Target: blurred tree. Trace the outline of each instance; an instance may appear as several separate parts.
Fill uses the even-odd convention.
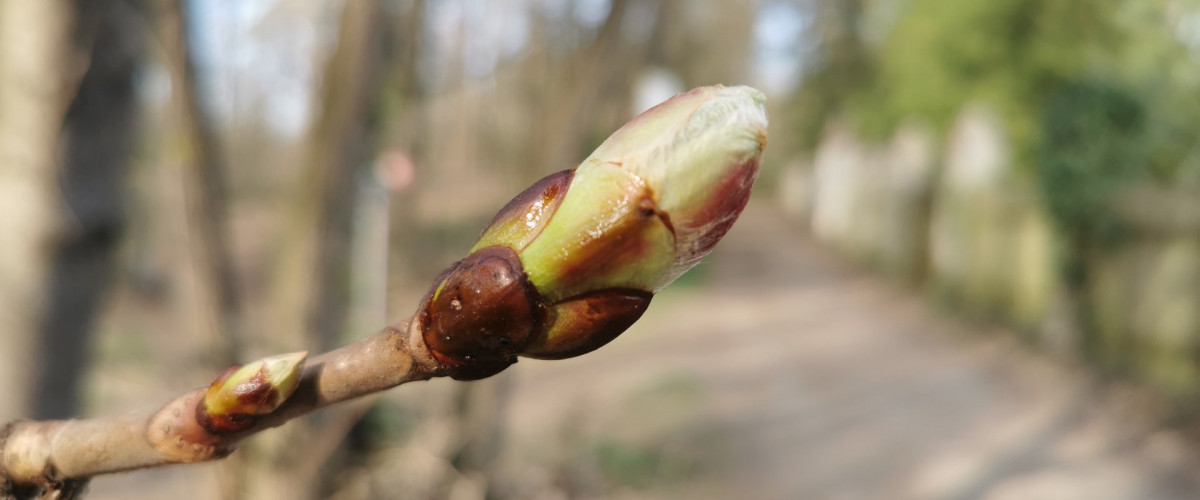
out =
[[[347,3],[343,8],[336,48],[322,71],[320,90],[315,100],[316,114],[304,145],[307,151],[302,180],[291,206],[290,233],[279,250],[283,256],[276,276],[277,318],[295,318],[300,323],[282,330],[303,334],[302,345],[322,352],[338,345],[346,317],[350,236],[355,176],[371,165],[375,156],[382,117],[379,112],[385,69],[384,33],[388,23],[377,0]]]
[[[594,39],[579,51],[557,54],[565,59],[552,66],[561,69],[554,77],[544,79],[534,76],[543,88],[537,95],[536,102],[543,110],[533,145],[534,164],[540,174],[571,167],[594,146],[596,127],[601,127],[597,120],[579,120],[583,116],[603,116],[613,122],[603,124],[601,130],[609,130],[622,119],[616,117],[627,112],[629,99],[629,84],[640,60],[641,48],[630,43],[622,34],[622,27],[632,0],[613,0],[608,12]],[[619,110],[619,114],[611,114],[612,108]],[[555,57],[552,51],[544,57]]]
[[[875,1],[841,0],[815,3],[816,28],[810,31],[816,49],[792,108],[804,149],[814,147],[827,120],[843,112],[868,136],[886,138],[904,118],[921,117],[943,133],[965,103],[981,100],[1000,112],[1021,164],[1031,164],[1043,109],[1051,97],[1087,81],[1112,80],[1135,94],[1150,110],[1153,147],[1146,167],[1160,180],[1172,180],[1182,165],[1198,162],[1200,95],[1193,90],[1200,82],[1200,68],[1194,50],[1182,43],[1184,13],[1196,11],[1198,2],[1166,0],[1096,3],[1085,0],[970,2],[946,0]]]
[[[811,151],[816,148],[827,122],[842,113],[847,105],[870,85],[875,69],[872,55],[865,44],[862,32],[864,9],[863,0],[835,0],[814,3],[815,26],[806,33],[810,40],[805,44],[816,48],[813,58],[805,72],[803,80],[787,106],[794,111],[789,118],[798,134],[800,150]]]
[[[272,293],[272,321],[283,336],[269,340],[295,350],[299,345],[316,352],[327,351],[345,341],[350,295],[350,257],[357,178],[374,163],[383,118],[380,111],[389,53],[386,42],[390,21],[378,0],[362,0],[343,4],[334,52],[327,58],[314,104],[317,111],[304,144],[306,151],[301,180],[287,215],[288,231],[277,250],[279,256]],[[244,498],[317,498],[323,491],[319,484],[328,478],[328,453],[297,455],[295,449],[308,447],[299,443],[321,443],[326,433],[346,434],[349,426],[323,425],[339,419],[335,414],[311,418],[276,433],[273,440],[257,441]]]
[[[1116,78],[1146,106],[1146,168],[1154,180],[1166,185],[1188,185],[1200,189],[1200,91],[1200,43],[1200,0],[1153,0],[1122,3],[1116,21],[1118,28],[1126,34],[1120,47],[1110,55],[1115,65]]]
[[[63,154],[59,183],[69,223],[60,231],[53,254],[54,262],[39,335],[41,345],[37,362],[37,418],[64,418],[79,414],[82,379],[90,364],[93,324],[103,299],[112,282],[117,247],[125,225],[124,208],[121,201],[135,140],[137,101],[134,86],[134,75],[142,59],[145,34],[138,19],[140,3],[114,0],[75,1],[74,45],[79,54],[88,54],[87,67],[65,117],[62,134]]]
[[[1144,105],[1129,92],[1113,85],[1100,82],[1086,82],[1064,86],[1049,97],[1040,118],[1035,164],[1043,201],[1056,224],[1064,250],[1061,254],[1063,282],[1075,297],[1086,298],[1091,290],[1092,270],[1096,257],[1126,239],[1128,229],[1116,213],[1115,200],[1131,182],[1143,180],[1148,156],[1146,127],[1147,117]],[[1080,299],[1076,318],[1085,326],[1082,347],[1088,354],[1095,354],[1097,339],[1089,319],[1096,317],[1086,309],[1092,301]]]
[[[879,46],[877,79],[853,110],[857,122],[871,135],[886,136],[904,117],[917,116],[928,120],[937,130],[946,130],[964,103],[980,99],[997,108],[1007,123],[1015,145],[1028,151],[1042,104],[1056,88],[1096,70],[1100,56],[1119,44],[1122,38],[1114,23],[1118,7],[1116,3],[1097,4],[1086,0],[1017,0],[1001,2],[960,2],[952,0],[914,0],[906,4]]]
[[[677,73],[685,88],[716,84],[734,85],[747,83],[751,58],[751,44],[753,40],[755,15],[758,9],[758,0],[688,0],[658,0],[650,5],[656,9],[646,62],[668,68]]]
[[[90,363],[91,329],[102,297],[111,280],[115,252],[124,221],[120,198],[124,175],[132,150],[136,102],[132,79],[141,56],[142,34],[136,22],[137,2],[104,1],[88,2],[30,2],[8,1],[0,3],[0,48],[11,53],[0,54],[0,149],[6,177],[0,185],[15,192],[1,198],[14,205],[3,210],[11,220],[14,243],[1,257],[6,292],[5,309],[0,318],[7,333],[0,354],[14,359],[0,360],[3,369],[15,371],[0,374],[0,397],[6,401],[0,420],[18,416],[63,417],[78,414],[81,378]],[[83,72],[71,64],[85,62]]]
[[[193,333],[204,340],[210,352],[202,353],[202,358],[216,366],[227,366],[239,360],[240,344],[241,301],[237,288],[229,240],[226,171],[213,120],[196,87],[196,68],[192,45],[188,43],[191,27],[184,0],[158,0],[161,39],[166,50],[166,61],[170,69],[173,95],[172,99],[184,138],[184,191],[187,205],[188,243],[185,250],[191,262],[199,310],[198,320]]]
[[[70,93],[74,86],[70,76],[72,13],[71,5],[63,0],[34,2],[15,0],[2,0],[0,4],[0,177],[0,227],[4,228],[8,242],[0,247],[0,331],[0,421],[30,416],[33,408],[36,339],[52,261],[48,249],[52,248],[57,228],[55,183],[56,147]]]
[[[1060,232],[1066,235],[1078,249],[1110,247],[1120,239],[1122,228],[1114,213],[1114,200],[1121,187],[1139,178],[1147,157],[1145,125],[1147,121],[1145,106],[1129,92],[1115,86],[1099,82],[1086,82],[1064,86],[1050,96],[1040,117],[1037,150],[1037,171],[1046,204],[1057,223]]]
[[[840,30],[857,35],[822,38],[794,107],[803,144],[811,148],[820,137],[820,131],[834,115],[843,116],[864,135],[879,140],[892,136],[900,122],[917,117],[944,135],[966,105],[980,101],[999,113],[1009,140],[1015,173],[1027,179],[1007,179],[996,191],[1022,192],[1028,180],[1039,189],[1041,205],[1053,220],[1065,287],[1071,291],[1064,316],[1077,316],[1090,336],[1088,302],[1091,278],[1109,249],[1152,231],[1147,226],[1178,229],[1184,216],[1162,216],[1164,224],[1130,224],[1129,215],[1188,213],[1186,201],[1200,184],[1200,49],[1200,2],[1193,0],[1146,0],[1138,2],[1092,2],[1085,0],[1014,0],[983,2],[944,0],[840,0],[816,3],[817,34]],[[1141,210],[1128,210],[1133,191],[1159,193],[1160,203],[1147,196],[1138,197]]]

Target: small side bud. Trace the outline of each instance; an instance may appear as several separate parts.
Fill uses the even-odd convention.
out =
[[[276,410],[297,388],[308,352],[299,352],[268,357],[243,365],[231,367],[209,387],[197,409],[198,419],[210,432],[235,432],[250,427],[256,416],[268,414]]]

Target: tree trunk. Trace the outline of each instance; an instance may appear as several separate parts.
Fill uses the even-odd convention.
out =
[[[539,158],[533,163],[540,167],[539,175],[574,167],[592,145],[586,143],[592,127],[608,129],[619,124],[628,111],[628,106],[621,106],[614,123],[598,123],[594,120],[581,120],[580,117],[595,117],[602,114],[614,94],[629,94],[631,80],[641,60],[640,52],[622,37],[622,26],[631,5],[630,0],[613,0],[606,19],[593,41],[567,64],[565,75],[559,75],[566,85],[550,87],[551,95],[558,96],[549,100],[544,118],[545,130],[534,143],[534,153]]]
[[[79,414],[81,384],[90,360],[92,327],[103,298],[111,282],[119,240],[125,224],[121,200],[125,175],[134,145],[136,105],[133,76],[141,54],[143,35],[130,7],[114,0],[77,2],[76,13],[79,22],[75,32],[80,55],[90,52],[87,69],[66,115],[62,136],[64,160],[59,182],[69,222],[57,237],[46,305],[40,325],[35,416],[39,418],[66,418]]]
[[[0,422],[32,415],[36,339],[51,263],[51,249],[58,220],[56,216],[55,161],[59,134],[70,88],[66,65],[70,55],[71,7],[63,0],[0,0],[0,225],[5,235],[5,243],[0,246]]]
[[[226,366],[239,360],[241,341],[240,331],[241,309],[229,239],[226,171],[212,121],[196,88],[196,70],[188,35],[190,27],[183,0],[159,0],[162,39],[166,50],[166,59],[170,68],[174,103],[186,146],[183,172],[188,240],[187,248],[199,308],[197,332],[206,342],[207,351],[204,358],[216,366]]]
[[[292,336],[280,338],[293,350],[302,346],[313,351],[326,351],[341,342],[350,309],[351,245],[357,179],[375,156],[380,118],[378,111],[383,78],[385,15],[378,0],[346,2],[338,31],[338,43],[323,72],[323,80],[316,107],[318,111],[306,142],[308,150],[305,175],[298,199],[294,200],[291,231],[286,237],[274,285],[275,317],[284,323],[280,330]],[[257,443],[262,462],[254,464],[255,472],[249,476],[246,498],[314,498],[319,492],[320,474],[312,474],[328,456],[297,456],[294,451],[328,431],[317,416],[295,424]]]
[[[338,32],[338,43],[323,72],[323,82],[315,107],[318,111],[307,139],[307,163],[299,196],[293,203],[292,231],[281,251],[283,257],[276,278],[277,313],[277,317],[303,320],[284,330],[301,333],[304,338],[288,340],[315,350],[325,350],[337,344],[345,322],[348,306],[349,247],[356,176],[368,165],[375,153],[379,118],[378,113],[382,73],[383,14],[377,0],[346,2]]]

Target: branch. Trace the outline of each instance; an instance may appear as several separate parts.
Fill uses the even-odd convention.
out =
[[[200,389],[183,394],[160,408],[126,415],[83,420],[14,422],[0,433],[0,469],[13,484],[57,485],[71,479],[168,464],[201,462],[225,457],[245,438],[326,406],[384,390],[405,383],[445,375],[447,370],[431,357],[418,328],[400,329],[389,327],[376,335],[313,358],[304,367],[292,394],[274,411],[262,416],[237,418],[233,424],[219,422],[224,414],[202,410],[206,394],[220,392]],[[240,389],[245,393],[259,392],[247,389],[245,382]],[[299,373],[302,361],[293,368]],[[220,389],[229,389],[231,384],[225,383]]]
[[[617,131],[577,168],[548,176],[521,193],[500,210],[466,258],[449,266],[435,281],[409,322],[305,362],[306,352],[276,356],[231,368],[208,388],[185,393],[158,409],[102,419],[12,423],[0,433],[0,497],[72,498],[90,476],[168,464],[199,462],[226,457],[242,439],[318,409],[409,382],[443,376],[469,381],[494,375],[516,362],[518,356],[547,359],[569,358],[595,350],[621,334],[643,314],[653,295],[705,256],[733,224],[748,200],[766,142],[766,119],[761,92],[744,87],[724,88],[717,85],[679,95],[639,116]]]

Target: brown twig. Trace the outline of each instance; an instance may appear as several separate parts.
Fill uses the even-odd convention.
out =
[[[378,334],[311,359],[305,367],[295,392],[275,411],[257,418],[245,429],[229,432],[205,426],[197,417],[197,407],[203,400],[206,390],[198,389],[183,394],[160,408],[136,412],[127,415],[82,420],[20,421],[10,424],[0,434],[0,491],[18,499],[16,491],[31,488],[55,490],[95,475],[180,463],[202,462],[226,457],[245,438],[326,406],[384,390],[402,384],[450,374],[431,354],[416,323],[398,328],[388,327]]]

